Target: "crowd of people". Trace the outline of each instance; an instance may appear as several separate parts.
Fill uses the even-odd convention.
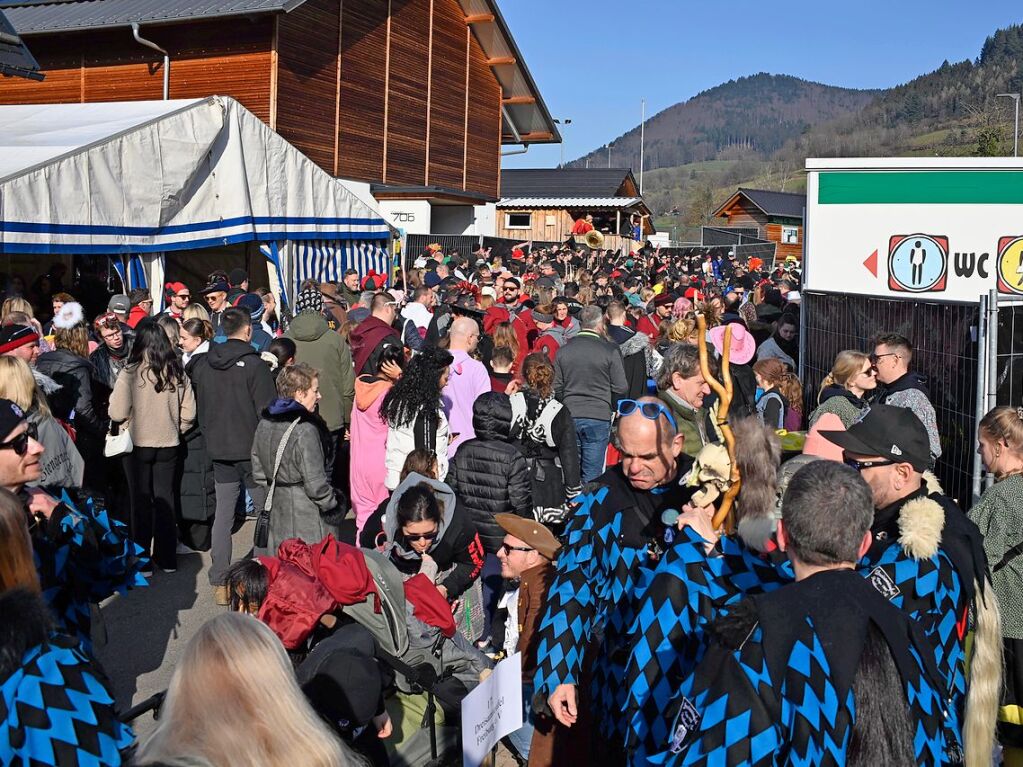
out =
[[[892,331],[839,354],[824,381],[799,380],[800,274],[794,260],[770,269],[725,258],[672,258],[648,247],[633,255],[566,247],[496,258],[487,250],[465,255],[433,246],[391,276],[347,270],[338,284],[307,281],[282,305],[239,269],[211,274],[196,300],[183,282],[166,283],[160,312],[147,289],[115,295],[91,317],[55,268],[31,297],[8,295],[0,320],[0,765],[424,765],[458,721],[458,703],[494,662],[517,655],[522,663],[523,726],[505,741],[520,764],[679,765],[812,764],[1023,764],[1023,617],[1018,603],[1023,567],[1023,408],[996,407],[979,422],[980,455],[997,481],[967,513],[944,494],[931,472],[943,451],[926,378],[913,370],[913,342]],[[92,652],[91,615],[103,599],[177,574],[178,558],[209,550],[211,599],[225,611],[198,630],[177,662],[155,732],[138,743]]]

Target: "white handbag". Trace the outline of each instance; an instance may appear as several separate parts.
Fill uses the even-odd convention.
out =
[[[103,454],[106,457],[110,458],[130,453],[133,449],[133,444],[127,422],[119,424],[111,423],[110,432],[106,435]]]

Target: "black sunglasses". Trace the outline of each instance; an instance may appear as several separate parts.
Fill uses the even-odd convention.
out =
[[[861,461],[844,456],[843,463],[859,472],[868,468],[896,465],[896,462],[891,460]]]
[[[0,443],[0,449],[11,449],[19,456],[24,456],[28,449],[28,439],[37,440],[38,436],[37,426],[33,423],[29,423],[27,429],[22,433],[16,437],[6,442]]]
[[[419,540],[432,541],[437,537],[439,531],[433,531],[435,532],[427,533],[414,534],[402,533],[407,541],[415,541]]]
[[[505,543],[498,549],[499,552],[503,551],[507,556],[511,551],[530,552],[535,550],[528,547],[523,547],[511,546]]]

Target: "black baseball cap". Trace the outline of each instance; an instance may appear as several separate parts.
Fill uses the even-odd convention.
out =
[[[918,417],[907,408],[879,404],[872,405],[862,418],[845,431],[820,431],[821,436],[840,447],[847,452],[865,456],[880,456],[899,463],[909,463],[917,472],[924,472],[931,467],[930,442],[926,429]]]

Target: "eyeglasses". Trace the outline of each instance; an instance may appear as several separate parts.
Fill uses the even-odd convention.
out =
[[[661,403],[645,402],[641,402],[631,399],[624,399],[619,401],[617,412],[619,416],[629,416],[638,409],[645,418],[656,421],[663,415],[666,417],[673,427],[677,430],[677,424],[671,412]]]
[[[416,534],[402,533],[408,542],[421,540],[428,541],[432,541],[438,536],[438,531],[434,531],[429,533],[422,533]]]
[[[0,443],[0,449],[11,449],[19,456],[24,456],[28,449],[28,444],[29,440],[36,440],[38,437],[37,425],[29,423],[25,431],[16,437],[9,441]]]
[[[877,367],[871,366],[866,369],[860,372],[860,375],[876,376],[878,372]]]
[[[519,289],[517,286],[513,285],[508,285],[503,287],[504,292],[512,291],[516,291],[516,293]]]
[[[891,460],[862,461],[843,456],[843,463],[848,466],[859,472],[865,469],[870,468],[896,465],[896,462]]]
[[[498,550],[499,552],[503,551],[507,556],[512,551],[517,551],[527,553],[535,550],[534,549],[527,547],[510,546],[509,544],[503,543],[501,547],[500,546]]]
[[[189,293],[182,294],[178,293],[180,294],[176,294],[176,297],[188,299],[191,297]]]
[[[876,366],[879,360],[884,357],[890,356],[897,357],[901,356],[897,353],[885,353],[883,354],[870,354],[869,359],[872,365]]]

